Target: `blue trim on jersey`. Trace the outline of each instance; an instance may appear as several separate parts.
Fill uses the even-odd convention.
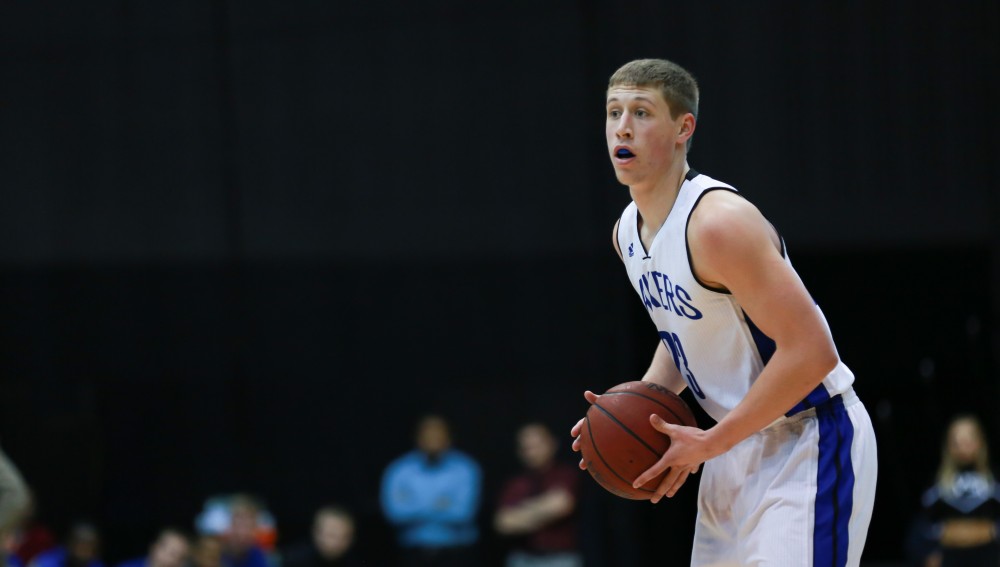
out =
[[[760,355],[764,366],[766,366],[776,350],[776,345],[775,341],[762,332],[752,321],[744,310],[743,315],[755,344]]]
[[[831,402],[817,407],[817,415],[819,427],[817,490],[815,506],[814,543],[813,567],[846,567],[849,541],[849,532],[848,528],[853,506],[853,492],[855,480],[851,457],[854,432],[853,425],[840,396],[835,396]]]
[[[829,401],[831,398],[824,384],[820,383],[806,398],[791,408],[785,415],[789,417],[808,409],[820,406]]]

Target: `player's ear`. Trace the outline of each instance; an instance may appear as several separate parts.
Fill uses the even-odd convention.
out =
[[[693,114],[687,113],[681,117],[678,135],[678,141],[686,143],[688,139],[692,136],[696,127],[696,120]]]

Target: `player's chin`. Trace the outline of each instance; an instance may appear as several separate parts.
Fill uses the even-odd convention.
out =
[[[630,185],[635,181],[635,176],[631,172],[624,169],[620,167],[616,163],[615,168],[616,176],[619,182],[624,185]]]

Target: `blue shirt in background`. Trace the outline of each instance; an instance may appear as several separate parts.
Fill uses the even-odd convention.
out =
[[[479,466],[472,458],[457,450],[452,449],[442,453],[438,459],[431,461],[424,452],[414,450],[393,461],[387,468],[382,480],[381,501],[386,518],[398,528],[400,544],[405,547],[440,548],[473,545],[478,539],[476,520],[481,488],[481,474]]]

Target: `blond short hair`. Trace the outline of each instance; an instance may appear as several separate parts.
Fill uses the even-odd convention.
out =
[[[690,113],[697,118],[698,113],[699,91],[696,80],[688,71],[675,63],[662,59],[642,59],[629,62],[618,69],[609,79],[608,89],[621,86],[658,88],[670,108],[671,116],[675,119],[683,113]]]

